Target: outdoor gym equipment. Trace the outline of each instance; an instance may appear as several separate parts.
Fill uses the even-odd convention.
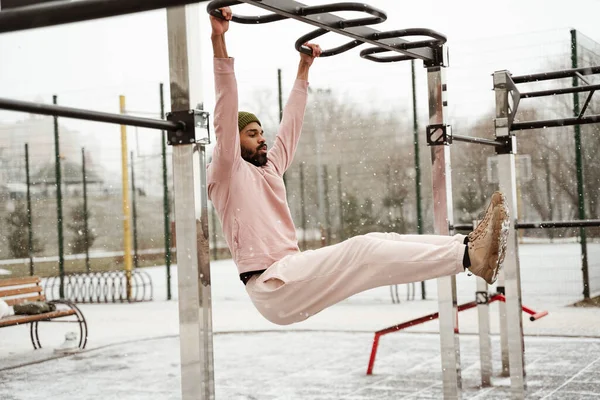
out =
[[[168,143],[173,146],[173,170],[179,281],[180,342],[182,399],[213,399],[215,394],[213,360],[211,286],[209,257],[206,167],[206,147],[210,142],[208,114],[194,106],[203,103],[200,73],[200,30],[198,0],[103,0],[57,1],[27,0],[28,7],[17,7],[14,0],[5,0],[0,11],[0,33],[64,24],[158,9],[167,8],[167,18],[171,97],[171,111],[164,121],[4,99],[0,99],[0,109],[26,112],[150,128],[168,132]],[[378,62],[392,62],[419,59],[427,69],[429,101],[429,125],[426,132],[431,151],[434,215],[434,234],[450,235],[453,218],[449,145],[453,139],[494,146],[500,155],[499,168],[507,173],[500,174],[500,189],[506,193],[512,216],[516,208],[516,183],[514,173],[516,143],[508,128],[513,123],[509,108],[508,74],[496,73],[494,79],[497,101],[496,140],[453,136],[446,122],[447,92],[444,69],[449,65],[445,36],[427,29],[408,29],[379,32],[368,26],[385,22],[385,12],[361,3],[342,3],[319,6],[308,6],[291,0],[259,0],[219,1],[209,3],[209,11],[215,13],[219,7],[244,3],[273,12],[267,16],[253,17],[235,16],[234,22],[255,24],[291,18],[318,28],[296,40],[295,47],[302,52],[308,51],[301,45],[330,31],[351,38],[350,42],[324,52],[325,57],[342,53],[363,44],[374,46],[361,51],[361,57]],[[455,276],[437,279],[444,399],[460,399],[460,355],[455,323],[457,310]],[[524,379],[519,272],[516,251],[508,253],[505,263],[507,318],[511,381],[515,398],[524,398]],[[330,13],[344,11],[363,11],[367,17],[346,20]],[[427,36],[424,40],[410,42],[404,39],[410,36]],[[512,229],[509,241],[516,250],[515,234]],[[598,122],[598,117],[585,117],[578,121]],[[200,196],[200,208],[196,208],[196,196]],[[397,53],[386,57],[379,55],[386,52]]]

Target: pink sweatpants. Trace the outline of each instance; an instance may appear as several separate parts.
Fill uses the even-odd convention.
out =
[[[365,235],[357,236],[340,243],[315,250],[310,250],[287,256],[270,266],[264,273],[252,277],[246,285],[246,289],[254,305],[264,317],[275,324],[284,325],[302,321],[326,308],[360,292],[382,286],[422,281],[456,274],[464,271],[463,260],[465,248],[463,235],[446,236],[434,235],[402,235],[394,233],[370,233]]]

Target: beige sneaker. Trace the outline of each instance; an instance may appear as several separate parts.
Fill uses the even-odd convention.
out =
[[[469,241],[468,246],[469,257],[472,265],[468,268],[470,272],[482,278],[490,285],[494,283],[497,279],[501,264],[506,248],[507,240],[509,229],[509,219],[508,210],[505,204],[499,204],[490,210],[487,222],[484,226],[473,239]]]
[[[506,207],[506,203],[505,196],[501,192],[497,191],[491,195],[489,204],[480,221],[476,228],[471,232],[468,235],[469,242],[476,240],[480,236],[487,230],[489,222],[491,218],[493,209],[499,205]],[[499,263],[502,264],[504,260],[505,253],[503,251],[499,259]]]

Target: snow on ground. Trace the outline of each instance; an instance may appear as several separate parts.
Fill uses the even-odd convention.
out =
[[[441,397],[438,324],[434,321],[383,337],[374,378],[364,375],[374,331],[438,310],[435,280],[426,283],[427,300],[420,300],[420,284],[415,284],[417,301],[406,301],[408,285],[398,286],[401,304],[392,304],[389,287],[378,288],[354,296],[296,325],[281,327],[269,323],[253,308],[231,260],[212,262],[213,327],[215,332],[215,371],[218,399],[369,399],[402,398],[399,394],[425,399]],[[147,268],[154,282],[154,301],[134,304],[80,304],[89,324],[88,351],[58,359],[52,350],[64,340],[65,324],[46,324],[40,333],[45,349],[32,351],[27,327],[0,328],[0,399],[179,399],[179,344],[178,340],[177,267],[172,268],[174,300],[166,301],[166,271],[164,267]],[[576,243],[563,244],[529,244],[520,246],[523,303],[533,309],[550,311],[550,315],[534,323],[524,318],[528,368],[529,398],[568,399],[593,398],[584,393],[587,386],[600,394],[600,339],[584,339],[580,337],[600,337],[600,310],[591,308],[576,308],[567,306],[580,299],[582,293],[579,247]],[[476,391],[478,366],[476,337],[468,334],[477,333],[477,311],[471,310],[460,314],[462,365],[465,378],[465,398],[508,398],[505,389]],[[457,277],[459,303],[473,301],[476,280],[465,273]],[[498,334],[498,302],[490,305],[492,333]],[[506,381],[498,378],[496,384],[506,386]],[[589,383],[573,385],[583,379]],[[559,336],[554,339],[534,336]]]

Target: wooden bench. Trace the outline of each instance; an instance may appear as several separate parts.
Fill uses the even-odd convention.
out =
[[[54,322],[73,323],[79,325],[79,342],[78,347],[83,350],[87,343],[87,323],[80,309],[74,304],[68,301],[60,300],[56,300],[47,302],[56,305],[55,311],[34,315],[17,315],[0,318],[0,328],[20,325],[25,324],[30,324],[30,335],[34,349],[38,349],[42,347],[40,341],[38,331],[38,326],[39,322]],[[40,282],[40,277],[26,277],[18,278],[0,279],[0,300],[4,301],[10,306],[27,302],[36,301],[46,301]],[[59,321],[54,321],[58,319],[62,319]]]

